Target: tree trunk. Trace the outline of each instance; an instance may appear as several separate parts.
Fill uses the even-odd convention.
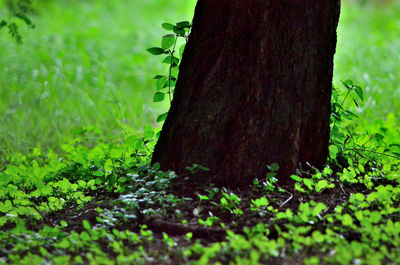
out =
[[[183,175],[188,167],[195,163],[210,168],[209,172],[197,175],[193,180],[202,183],[212,182],[233,187],[247,187],[256,178],[264,178],[269,164],[276,162],[280,167],[278,178],[280,182],[287,183],[291,181],[290,177],[300,165],[305,166],[306,162],[317,167],[323,166],[328,155],[330,108],[334,56],[336,45],[336,32],[340,10],[340,0],[199,0],[196,7],[192,30],[180,67],[180,72],[171,108],[154,151],[152,162],[159,162],[164,170],[171,169]]]

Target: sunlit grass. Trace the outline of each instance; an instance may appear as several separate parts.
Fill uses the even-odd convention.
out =
[[[388,4],[366,4],[361,7],[356,4],[352,4],[346,1],[343,8],[338,35],[339,38],[335,63],[335,83],[338,84],[340,80],[351,79],[366,86],[367,103],[363,106],[363,113],[359,114],[365,119],[360,122],[370,123],[375,120],[382,119],[386,117],[389,113],[394,113],[398,116],[400,109],[400,22],[400,3],[397,1],[386,1]],[[379,3],[384,1],[374,1],[374,3]]]
[[[175,22],[192,18],[193,1],[134,1],[114,1],[50,1],[40,4],[37,16],[32,16],[37,28],[23,33],[25,43],[18,47],[5,31],[0,32],[0,156],[18,151],[25,151],[38,145],[48,148],[56,147],[76,132],[91,125],[105,133],[102,137],[117,139],[129,129],[140,130],[147,124],[154,124],[154,120],[161,107],[152,103],[152,96],[154,89],[153,75],[161,70],[161,65],[146,52],[146,48],[157,44],[163,31],[160,27],[161,23],[167,21]]]

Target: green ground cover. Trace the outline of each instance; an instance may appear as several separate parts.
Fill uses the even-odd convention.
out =
[[[153,76],[168,69],[144,50],[149,47],[159,45],[162,22],[174,22],[190,19],[195,1],[54,1],[40,4],[34,17],[37,28],[23,33],[24,45],[16,46],[5,32],[0,32],[0,125],[0,264],[275,264],[400,264],[400,132],[399,128],[400,62],[400,4],[393,2],[385,5],[344,3],[336,60],[334,102],[340,104],[348,94],[344,107],[351,110],[358,118],[337,107],[332,118],[333,135],[328,165],[323,171],[297,172],[295,191],[288,191],[274,180],[277,165],[271,165],[267,178],[256,181],[250,191],[227,190],[209,186],[199,187],[196,193],[180,181],[173,190],[169,184],[177,176],[148,165],[155,138],[156,117],[168,107],[152,103],[155,83]],[[365,88],[362,95],[350,81],[340,82],[349,79]],[[202,168],[191,168],[193,174]]]
[[[155,125],[155,117],[162,107],[152,104],[154,88],[153,74],[163,67],[145,51],[147,47],[158,44],[159,37],[162,33],[161,23],[168,21],[190,20],[193,12],[194,1],[102,1],[45,1],[40,4],[36,15],[32,16],[37,28],[26,32],[26,27],[21,26],[24,43],[21,47],[11,40],[5,30],[0,33],[0,55],[0,85],[1,89],[0,106],[0,157],[20,151],[26,152],[39,145],[46,148],[56,148],[72,136],[74,132],[90,127],[102,130],[101,138],[120,139],[128,130],[142,131],[146,125]]]

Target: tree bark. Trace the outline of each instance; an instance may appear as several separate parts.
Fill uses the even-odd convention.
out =
[[[328,153],[330,109],[334,55],[336,46],[336,32],[340,11],[340,0],[199,0],[196,7],[192,30],[180,67],[180,72],[171,108],[154,151],[152,162],[159,162],[162,169],[170,169],[184,175],[187,167],[195,163],[210,168],[209,172],[196,175],[193,180],[201,183],[212,182],[222,185],[244,188],[251,184],[254,178],[264,178],[267,172],[267,165],[276,162],[280,167],[278,178],[281,183],[290,183],[290,177],[300,165],[304,166],[308,163],[316,167],[324,166]]]

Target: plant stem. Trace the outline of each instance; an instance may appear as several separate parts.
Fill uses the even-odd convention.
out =
[[[375,151],[362,148],[349,148],[351,149],[347,149],[355,152],[360,151],[365,152],[369,152],[372,153],[379,155],[381,155],[397,159],[400,159],[400,157],[389,154],[381,153],[382,152],[377,152]]]
[[[168,78],[169,82],[168,87],[168,94],[169,96],[170,104],[172,103],[171,86],[172,69],[174,65],[174,55],[176,47],[178,36],[176,36],[175,39],[174,45],[172,49],[172,52],[170,49],[171,63],[169,69],[169,74]]]

